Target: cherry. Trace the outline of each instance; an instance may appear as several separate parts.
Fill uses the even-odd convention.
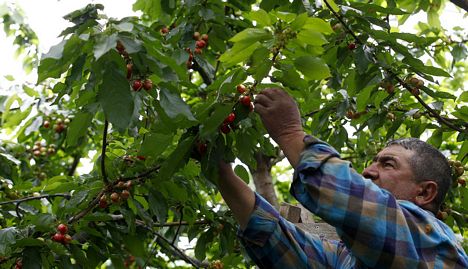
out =
[[[168,33],[169,33],[169,29],[165,26],[161,28],[160,32],[164,35]]]
[[[120,195],[121,198],[125,200],[129,198],[130,194],[131,193],[127,190],[123,190]]]
[[[152,89],[153,85],[152,81],[149,79],[145,79],[144,83],[143,84],[143,88],[148,91]]]
[[[130,180],[126,182],[125,185],[126,189],[129,190],[131,189],[132,185],[133,184],[131,180]]]
[[[242,96],[240,99],[241,104],[245,106],[250,106],[251,100],[250,96],[246,95],[248,96]]]
[[[120,201],[120,197],[118,193],[114,192],[113,192],[110,197],[112,202],[115,203],[121,202]]]
[[[135,157],[139,160],[143,160],[142,161],[146,160],[146,157],[141,155],[139,155]]]
[[[228,123],[228,124],[233,122],[234,121],[236,117],[235,113],[232,112],[225,118],[224,123]]]
[[[202,49],[198,47],[196,49],[195,47],[194,53],[197,54],[202,54]]]
[[[116,186],[117,188],[121,189],[125,188],[125,182],[121,181],[119,181]]]
[[[46,121],[43,122],[43,127],[45,128],[49,128],[50,126],[50,122],[46,120]]]
[[[236,90],[241,94],[245,93],[246,91],[246,87],[244,85],[240,84],[241,85],[237,85]]]
[[[66,234],[68,231],[68,226],[65,224],[59,224],[57,227],[57,231],[58,231],[62,234]]]
[[[72,237],[68,234],[65,234],[64,237],[63,242],[64,244],[68,244],[72,241]]]
[[[197,149],[198,153],[202,156],[206,153],[207,149],[207,145],[208,144],[199,142],[197,145]]]
[[[222,124],[220,128],[220,131],[225,134],[228,134],[231,130],[228,124]]]
[[[64,235],[60,233],[57,233],[53,235],[52,240],[56,242],[63,242],[64,238]]]
[[[201,36],[199,32],[194,32],[193,37],[194,40],[199,40]]]
[[[141,80],[135,80],[132,85],[133,90],[135,91],[139,91],[141,89],[142,85],[142,84]]]
[[[208,42],[209,37],[208,34],[203,34],[202,36],[201,34],[201,39],[205,41],[206,42]]]
[[[416,96],[418,96],[420,94],[420,90],[416,87],[415,87],[411,89],[411,93]]]
[[[117,41],[116,48],[119,53],[123,53],[125,51],[125,47],[124,46],[121,42],[122,41]]]
[[[186,67],[190,69],[192,66],[192,61],[190,60],[189,59],[186,63]]]
[[[58,123],[60,124],[56,124],[54,127],[55,132],[58,133],[62,133],[64,131],[65,127],[63,123]]]
[[[108,205],[107,198],[104,194],[103,196],[101,196],[99,203],[99,207],[102,208],[107,208]]]
[[[349,43],[348,46],[349,51],[350,50],[354,50],[356,48],[356,44],[354,43]]]
[[[133,65],[134,64],[129,63],[126,65],[127,71],[127,73],[126,78],[129,79],[130,79],[132,75]]]
[[[204,48],[206,46],[206,42],[203,40],[198,40],[196,43],[196,47],[199,48]]]

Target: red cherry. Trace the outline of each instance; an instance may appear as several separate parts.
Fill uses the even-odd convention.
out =
[[[62,133],[64,131],[65,127],[63,123],[59,124],[56,124],[54,128],[55,132],[58,133]]]
[[[202,54],[202,52],[203,52],[201,48],[197,47],[196,49],[195,47],[194,53],[197,54]]]
[[[66,224],[59,224],[57,228],[57,232],[58,231],[62,234],[66,234],[68,232],[68,228]]]
[[[46,121],[43,122],[43,127],[45,128],[49,128],[50,126],[50,122],[46,120]]]
[[[116,48],[118,52],[122,54],[125,50],[125,48],[123,44],[122,45],[121,41],[117,41],[117,43]]]
[[[206,46],[206,42],[203,40],[198,40],[196,43],[196,47],[199,48],[204,48]]]
[[[102,196],[99,202],[99,207],[102,208],[107,208],[108,206],[107,198],[104,196]]]
[[[132,85],[132,87],[134,91],[138,91],[142,88],[142,84],[141,80],[135,80]]]
[[[206,153],[207,149],[207,144],[205,143],[201,143],[201,142],[197,144],[197,149],[198,153],[202,156]]]
[[[52,240],[56,242],[63,242],[64,238],[64,235],[60,233],[57,233],[53,235]]]
[[[201,35],[200,34],[199,32],[194,32],[193,37],[194,40],[199,40]]]
[[[146,79],[143,84],[143,88],[148,91],[149,90],[151,90],[153,86],[153,84],[151,80],[150,79]]]
[[[191,49],[188,47],[186,49],[185,47],[185,51],[188,53],[191,53]]]
[[[232,112],[225,118],[224,123],[228,123],[228,124],[233,122],[234,121],[236,117],[235,113]]]
[[[165,26],[162,28],[161,28],[160,32],[165,35],[165,34],[169,33],[169,29]]]
[[[122,193],[121,191],[120,197],[125,200],[129,198],[130,194],[131,193],[127,190],[122,190]]]
[[[110,197],[112,202],[115,203],[121,202],[120,201],[120,195],[118,193],[114,192],[115,193],[112,193]]]
[[[186,67],[190,69],[192,66],[192,61],[190,60],[189,59],[186,63]]]
[[[246,87],[244,85],[240,84],[241,85],[237,85],[236,90],[241,94],[245,93],[246,89]]]
[[[139,160],[143,160],[142,161],[146,160],[146,157],[141,155],[139,155],[135,157]]]
[[[63,242],[64,244],[68,244],[72,241],[72,237],[68,234],[65,234],[64,237]]]
[[[220,128],[220,131],[225,134],[228,134],[231,130],[228,124],[222,124]]]
[[[133,184],[131,180],[130,180],[126,182],[125,185],[126,189],[129,190],[131,189],[132,185]]]
[[[129,63],[126,65],[127,70],[127,74],[126,78],[129,79],[131,78],[132,74],[133,64]]]
[[[356,44],[355,43],[352,43],[348,44],[348,49],[350,50],[354,50],[356,48]]]
[[[208,37],[209,39],[208,34],[203,34],[202,36],[201,34],[201,39],[205,41],[206,42],[208,42]]]
[[[250,96],[246,95],[248,96],[242,96],[240,99],[241,104],[245,106],[249,106],[250,108],[251,100]]]

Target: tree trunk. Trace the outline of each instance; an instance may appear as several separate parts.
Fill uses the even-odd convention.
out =
[[[257,162],[257,169],[251,169],[254,182],[257,193],[258,193],[263,197],[271,204],[276,208],[279,209],[278,201],[277,197],[272,180],[271,171],[272,165],[272,158],[267,156],[260,152],[255,153],[255,158]]]

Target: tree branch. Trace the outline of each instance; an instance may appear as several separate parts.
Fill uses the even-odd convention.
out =
[[[73,176],[79,163],[81,158],[80,154],[76,154],[72,156],[74,157],[73,162],[70,168],[69,167],[68,176]]]
[[[446,126],[452,129],[462,133],[468,133],[468,129],[462,129],[439,115],[437,112],[430,107],[417,95],[412,93],[418,101],[429,113],[433,117],[441,124]],[[341,15],[334,11],[328,1],[324,0],[325,3],[330,10],[334,15],[342,24],[345,28],[347,32],[351,34],[357,43],[363,45],[363,43],[349,27],[344,21]],[[397,76],[397,74],[390,69],[385,68],[381,66],[379,67],[383,69],[389,73],[405,88],[409,91],[412,92],[412,87],[405,82]],[[375,64],[379,64],[378,63],[376,55],[373,52],[372,55]]]
[[[44,195],[36,196],[25,197],[20,199],[6,201],[0,202],[0,205],[21,203],[27,201],[33,200],[37,200],[45,198],[47,199],[55,197],[63,197],[70,200],[71,196],[70,194],[62,193],[58,193],[56,194],[48,194]]]
[[[103,134],[102,150],[101,157],[101,170],[102,178],[104,182],[105,185],[109,184],[109,181],[107,177],[105,166],[106,151],[107,143],[107,135],[109,122],[106,120],[105,119]]]
[[[463,9],[468,12],[468,0],[450,0],[450,2],[451,2],[455,5]]]

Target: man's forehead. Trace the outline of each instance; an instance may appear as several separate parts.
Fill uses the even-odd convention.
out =
[[[413,151],[410,150],[403,147],[399,145],[392,145],[387,147],[386,147],[379,152],[376,157],[378,160],[378,158],[387,157],[391,157],[399,159],[408,159],[413,155]]]

